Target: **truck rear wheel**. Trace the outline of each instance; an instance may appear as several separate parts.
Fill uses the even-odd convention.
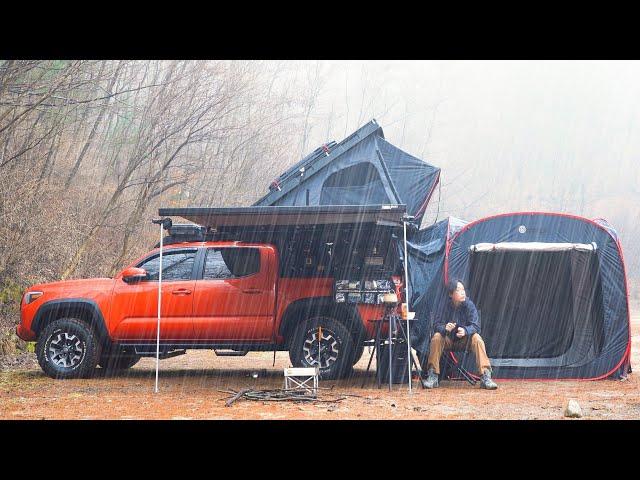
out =
[[[53,321],[44,328],[39,337],[36,348],[36,356],[41,367],[47,376],[58,379],[81,378],[92,375],[97,364],[99,356],[99,348],[96,336],[92,328],[80,319],[72,318],[62,318]]]
[[[355,344],[352,336],[343,324],[330,317],[318,316],[303,321],[296,327],[291,337],[289,345],[289,353],[292,364],[297,367],[318,367],[321,379],[336,379],[345,377],[351,372],[355,350]]]

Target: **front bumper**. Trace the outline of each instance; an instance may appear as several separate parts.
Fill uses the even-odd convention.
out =
[[[26,328],[21,324],[19,324],[16,328],[16,333],[18,337],[25,341],[35,341],[36,337],[35,333],[30,330]]]

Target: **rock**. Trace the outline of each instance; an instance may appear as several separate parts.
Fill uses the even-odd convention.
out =
[[[565,417],[574,418],[578,418],[582,417],[582,411],[580,406],[576,400],[570,399],[567,404],[565,408],[564,415]]]

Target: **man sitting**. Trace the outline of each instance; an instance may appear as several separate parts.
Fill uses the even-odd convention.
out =
[[[438,388],[438,380],[440,360],[443,350],[463,350],[470,339],[469,348],[474,354],[481,378],[480,388],[495,390],[498,386],[491,378],[491,368],[489,359],[486,353],[485,345],[479,333],[478,312],[472,301],[467,298],[463,284],[457,280],[452,280],[447,285],[447,290],[450,300],[444,300],[440,309],[436,313],[434,321],[435,332],[431,340],[428,361],[428,377],[422,382],[425,388]]]

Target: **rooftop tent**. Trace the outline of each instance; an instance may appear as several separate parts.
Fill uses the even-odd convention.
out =
[[[603,220],[594,221],[575,216],[547,213],[514,213],[485,218],[465,225],[450,238],[445,254],[444,279],[459,278],[467,287],[467,292],[482,314],[482,334],[497,378],[565,378],[592,379],[623,376],[630,371],[630,333],[625,270],[620,245],[615,231]],[[468,358],[468,368],[473,371],[473,358]]]
[[[331,142],[317,149],[278,177],[271,185],[269,193],[256,202],[254,206],[354,205],[381,204],[405,204],[409,215],[414,216],[419,224],[431,196],[439,180],[440,170],[401,150],[386,141],[381,127],[373,119],[341,142]]]

